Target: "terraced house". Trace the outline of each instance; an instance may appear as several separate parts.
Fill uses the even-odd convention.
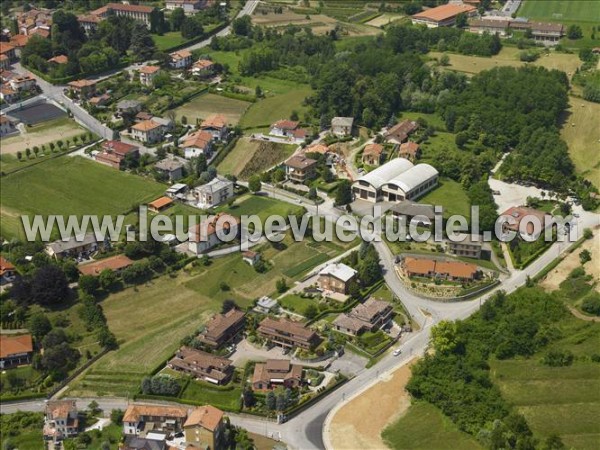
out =
[[[256,363],[252,379],[252,388],[255,390],[266,390],[281,386],[288,388],[293,388],[300,387],[302,383],[303,373],[303,369],[301,365],[293,364],[288,360],[269,359],[264,363]]]
[[[184,346],[179,349],[174,357],[169,361],[167,365],[170,369],[186,373],[197,379],[218,385],[226,384],[230,379],[233,373],[232,361],[226,358],[219,357],[203,351],[197,350],[193,348]]]
[[[245,313],[239,310],[234,308],[223,314],[217,314],[209,321],[202,333],[198,336],[198,340],[211,347],[215,348],[219,348],[231,341],[243,331],[245,324]]]
[[[151,405],[130,404],[125,412],[123,419],[123,433],[127,435],[139,435],[144,436],[148,433],[154,431],[180,432],[188,414],[187,408],[175,406]]]
[[[384,327],[391,319],[393,315],[393,307],[389,302],[369,298],[367,301],[354,307],[349,313],[340,314],[332,323],[336,331],[356,336],[366,331],[372,331]]]
[[[318,345],[320,339],[316,332],[308,328],[302,324],[285,319],[274,319],[267,317],[260,324],[257,330],[260,336],[268,340],[274,344],[282,347],[289,348],[298,347],[304,349],[309,349]]]

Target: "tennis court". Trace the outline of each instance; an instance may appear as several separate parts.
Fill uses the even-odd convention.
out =
[[[27,106],[22,109],[17,109],[10,112],[9,115],[28,125],[33,125],[61,117],[67,115],[64,111],[53,105],[45,102],[43,103],[39,103],[31,106]]]

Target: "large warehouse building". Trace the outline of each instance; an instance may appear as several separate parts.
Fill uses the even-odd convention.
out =
[[[402,158],[396,158],[363,176],[354,182],[352,187],[355,198],[375,202],[380,201],[399,202],[405,200],[414,200],[432,189],[437,185],[439,176],[438,171],[428,164],[420,164],[414,165],[409,160]]]

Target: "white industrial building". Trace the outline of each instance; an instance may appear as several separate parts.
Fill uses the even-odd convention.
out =
[[[397,202],[405,200],[413,200],[425,194],[437,185],[439,175],[436,169],[427,164],[421,164],[415,165],[406,158],[396,158],[363,176],[353,183],[352,189],[355,198],[373,202],[384,201]]]

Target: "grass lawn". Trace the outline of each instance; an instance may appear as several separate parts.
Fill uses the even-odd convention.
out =
[[[416,120],[420,118],[425,119],[429,125],[431,125],[437,129],[442,131],[446,129],[446,126],[444,121],[440,115],[433,113],[429,113],[415,112],[403,111],[398,120],[405,120],[407,119],[412,120]]]
[[[302,105],[303,100],[312,93],[312,89],[308,85],[294,84],[294,87],[290,86],[287,92],[267,97],[251,105],[247,112],[241,119],[240,124],[244,129],[248,129],[257,128],[270,125],[278,120],[289,118],[293,111],[297,111],[301,119],[307,108]],[[258,84],[262,86],[259,79]]]
[[[522,4],[518,11],[518,15],[524,17],[531,19],[543,21],[558,22],[563,24],[567,27],[572,24],[577,24],[582,27],[584,36],[582,40],[572,41],[565,38],[561,41],[564,45],[575,47],[588,47],[600,45],[600,34],[597,34],[595,40],[591,40],[591,27],[600,25],[600,2],[592,0],[525,0]]]
[[[581,65],[581,62],[576,54],[559,53],[552,51],[547,55],[543,53],[538,60],[532,63],[525,63],[519,60],[519,53],[522,51],[515,47],[504,47],[499,54],[492,57],[485,57],[447,53],[450,60],[450,65],[446,68],[453,70],[470,74],[476,74],[484,70],[489,70],[495,67],[506,66],[519,67],[527,65],[531,65],[544,67],[548,69],[555,69],[563,71],[572,76],[577,68]],[[439,59],[442,53],[438,52],[430,52],[429,56]]]
[[[600,336],[600,324],[582,321],[573,317],[559,324],[561,338],[530,359],[490,361],[492,379],[499,386],[505,398],[523,413],[536,437],[544,438],[551,434],[559,434],[567,448],[588,449],[597,449],[600,438],[600,428],[596,419],[600,414],[600,366],[588,360],[589,356],[597,353]],[[540,359],[550,349],[568,350],[577,357],[571,366],[563,367],[549,367],[541,364]]]
[[[119,447],[119,442],[121,438],[123,429],[122,426],[111,424],[102,429],[102,431],[95,430],[88,433],[93,440],[86,446],[86,450],[102,450],[102,446],[104,442],[109,442],[111,450],[117,450]],[[78,442],[73,438],[66,441]]]
[[[205,385],[197,382],[191,381],[183,392],[181,396],[182,399],[194,402],[200,405],[209,404],[218,408],[229,410],[238,410],[240,405],[240,399],[242,392],[241,387],[236,387],[230,390],[221,390],[211,389]]]
[[[285,144],[253,140],[247,137],[241,137],[237,142],[235,146],[226,156],[218,166],[219,172],[225,174],[232,174],[241,179],[246,180],[255,174],[260,173],[272,167],[281,163],[293,154],[297,147],[295,144]]]
[[[187,39],[183,38],[180,31],[174,31],[170,32],[166,32],[161,36],[154,34],[153,33],[152,38],[158,50],[164,51],[187,42]]]
[[[303,315],[305,310],[308,305],[312,304],[316,304],[315,300],[307,298],[303,298],[299,295],[295,294],[286,295],[286,296],[279,300],[280,305],[284,308],[293,312],[296,312]]]
[[[10,136],[0,140],[2,154],[15,154],[19,151],[23,152],[23,158],[25,158],[25,152],[26,148],[32,149],[35,145],[41,149],[42,144],[47,144],[52,141],[61,140],[65,141],[73,136],[80,135],[87,131],[76,123],[73,119],[64,116],[27,127],[27,133]]]
[[[412,404],[404,416],[383,430],[382,436],[387,445],[394,450],[417,449],[434,449],[438,450],[453,449],[469,450],[482,448],[473,437],[459,430],[437,407],[425,402],[418,402]]]
[[[220,173],[238,175],[244,168],[252,158],[259,146],[260,142],[246,137],[241,137],[237,142],[235,146],[220,163],[217,168]]]
[[[243,215],[250,215],[257,214],[263,223],[270,215],[275,215],[286,216],[290,214],[297,214],[302,211],[302,207],[298,206],[293,206],[287,203],[266,197],[248,194],[237,199],[232,206],[223,205],[216,210],[219,211],[225,211],[235,216],[240,217]]]
[[[0,197],[2,222],[0,232],[3,237],[24,237],[20,219],[21,214],[33,215],[38,214],[75,215],[80,216],[84,214],[113,215],[123,213],[136,204],[152,200],[164,192],[165,187],[157,182],[134,175],[120,172],[108,167],[80,157],[60,157],[31,167],[26,170],[3,177]]]
[[[242,307],[248,307],[256,297],[275,292],[276,281],[284,275],[285,271],[310,259],[317,253],[326,253],[329,259],[344,251],[340,245],[336,250],[330,246],[309,246],[309,241],[295,243],[289,235],[283,243],[285,248],[277,249],[269,244],[262,244],[255,248],[271,266],[269,271],[260,275],[237,254],[213,260],[209,267],[189,268],[172,277],[167,275],[153,280],[144,285],[128,289],[112,295],[102,303],[109,327],[118,339],[120,348],[104,356],[84,374],[70,384],[69,395],[85,396],[94,395],[131,395],[135,393],[143,376],[162,363],[173,354],[182,338],[200,328],[212,314],[220,309],[222,301],[229,298],[233,299]],[[223,290],[221,286],[222,281],[229,285],[229,290]],[[289,286],[293,279],[287,278]]]
[[[452,215],[462,215],[468,219],[470,216],[470,201],[466,192],[460,183],[450,179],[445,178],[441,178],[438,187],[419,199],[419,203],[443,206],[444,210],[443,215],[446,218]]]
[[[214,94],[208,93],[209,94],[200,95],[174,110],[178,118],[182,116],[186,116],[189,123],[194,124],[197,118],[204,119],[213,114],[223,114],[227,119],[228,123],[236,126],[240,119],[251,103]]]
[[[600,104],[586,101],[580,98],[570,97],[570,107],[565,118],[565,122],[562,128],[561,133],[562,138],[567,142],[569,149],[569,153],[574,163],[577,170],[597,187],[600,188],[600,128],[597,124],[598,117],[600,117]]]

